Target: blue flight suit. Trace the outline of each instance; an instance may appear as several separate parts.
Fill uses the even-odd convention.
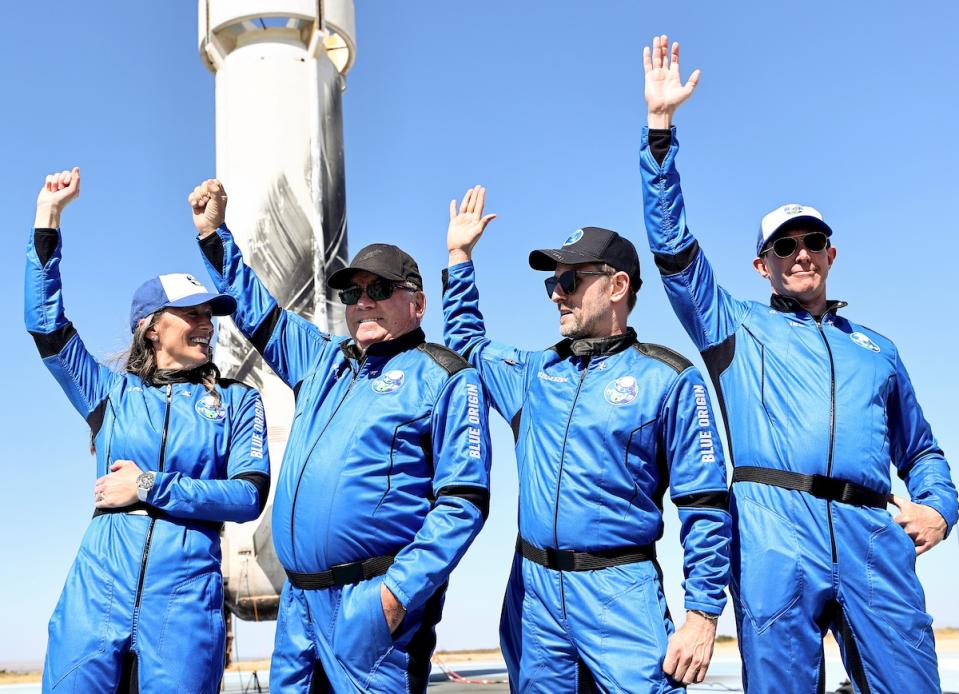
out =
[[[282,310],[244,261],[226,226],[199,242],[217,289],[233,296],[239,304],[233,320],[274,371],[295,392],[296,406],[273,506],[273,538],[278,558],[291,578],[282,591],[271,671],[272,692],[365,691],[392,693],[425,691],[448,577],[482,527],[488,512],[490,454],[487,405],[476,371],[447,348],[427,343],[420,328],[392,340],[374,343],[361,355],[349,338],[330,336],[298,315]],[[315,575],[341,565],[382,557],[389,566],[387,572],[340,586],[306,590],[293,584],[301,574]],[[380,600],[383,583],[407,610],[396,632],[389,631]]]
[[[521,540],[550,554],[562,549],[599,555],[622,548],[652,546],[663,534],[662,501],[667,489],[679,510],[684,558],[686,609],[720,615],[725,603],[730,532],[724,459],[703,379],[686,359],[667,348],[638,342],[634,332],[610,338],[565,340],[545,351],[523,351],[487,339],[471,261],[451,266],[444,275],[445,341],[477,367],[494,407],[511,425],[515,437],[519,484],[519,532]],[[661,692],[682,690],[661,671],[669,636],[673,631],[655,558],[592,570],[553,569],[517,554],[507,589],[501,623],[501,642],[514,691],[556,694],[596,687],[603,691]]]
[[[676,159],[678,144],[674,131],[644,131],[641,160],[646,226],[650,245],[674,310],[702,354],[721,402],[735,472],[731,508],[735,521],[732,577],[745,685],[750,692],[812,692],[821,678],[823,634],[831,627],[839,642],[846,668],[858,692],[940,692],[931,616],[926,613],[923,592],[915,572],[916,553],[912,541],[885,510],[884,498],[890,491],[890,463],[904,480],[913,501],[937,509],[951,530],[957,519],[957,496],[948,465],[923,415],[897,349],[889,339],[836,313],[847,304],[833,301],[818,320],[791,298],[774,295],[770,304],[735,299],[718,284],[703,251],[687,227]],[[817,475],[812,491],[799,491],[760,481],[736,481],[741,468],[748,468],[754,479]],[[835,498],[841,494],[860,498],[850,503]]]
[[[86,532],[49,625],[49,636],[43,674],[43,692],[108,692],[134,690],[149,692],[217,692],[224,665],[223,595],[219,530],[223,521],[241,522],[256,519],[266,502],[269,489],[269,464],[263,408],[258,392],[235,381],[218,382],[219,404],[202,384],[180,378],[161,386],[148,384],[132,373],[117,373],[93,359],[64,313],[60,273],[61,245],[59,230],[37,229],[28,244],[25,280],[25,321],[44,362],[91,429],[98,477],[105,475],[116,460],[127,459],[157,476],[146,500],[120,512],[97,512]],[[132,672],[132,682],[120,681]]]

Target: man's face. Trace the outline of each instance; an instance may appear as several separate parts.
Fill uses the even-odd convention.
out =
[[[795,299],[805,306],[812,304],[825,297],[827,276],[836,256],[836,249],[830,245],[820,252],[811,252],[800,241],[795,252],[787,258],[780,258],[771,249],[753,261],[754,267],[759,274],[770,281],[774,293]],[[781,235],[785,237],[803,237],[812,230],[796,229]]]
[[[560,334],[565,337],[576,339],[581,338],[608,336],[609,331],[604,327],[608,325],[612,306],[610,295],[610,275],[587,275],[577,274],[575,290],[571,293],[566,293],[558,282],[550,298],[558,307],[560,318]],[[559,263],[556,267],[553,276],[558,276],[567,271],[574,270],[578,273],[591,272],[600,272],[600,267],[594,263],[568,265]]]
[[[352,284],[364,290],[356,304],[346,306],[346,318],[349,331],[359,348],[364,350],[374,343],[394,339],[411,331],[419,326],[425,312],[426,299],[422,291],[411,291],[401,288],[395,288],[389,298],[378,301],[371,300],[365,290],[370,283],[381,278],[367,271],[358,271],[352,277]]]

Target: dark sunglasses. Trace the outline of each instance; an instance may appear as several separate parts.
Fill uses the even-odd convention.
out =
[[[557,285],[562,288],[563,292],[568,295],[572,294],[576,291],[578,278],[590,276],[610,276],[612,273],[600,271],[581,271],[570,269],[558,275],[547,277],[544,282],[548,296],[552,297]]]
[[[395,283],[384,278],[377,278],[369,283],[365,288],[357,286],[352,286],[340,291],[338,294],[341,302],[345,305],[355,305],[364,293],[370,300],[378,302],[389,299],[397,289],[405,290],[412,293],[419,291],[415,288],[401,283]]]
[[[829,244],[828,236],[825,233],[816,231],[808,233],[802,236],[790,237],[783,237],[776,240],[769,246],[765,249],[764,253],[771,251],[778,257],[784,259],[788,258],[798,251],[800,243],[809,251],[813,253],[821,252],[827,248]]]

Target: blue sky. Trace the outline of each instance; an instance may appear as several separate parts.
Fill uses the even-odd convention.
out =
[[[614,228],[637,242],[647,280],[632,321],[643,339],[695,353],[665,300],[646,246],[636,155],[644,114],[641,47],[660,31],[682,42],[684,71],[704,70],[699,88],[677,117],[689,221],[724,285],[738,296],[765,300],[769,289],[750,267],[759,218],[776,204],[799,202],[818,206],[835,230],[838,259],[830,279],[830,295],[850,302],[844,314],[896,340],[939,442],[958,465],[955,290],[957,224],[951,207],[958,184],[956,10],[952,3],[673,3],[534,1],[359,3],[357,9],[358,57],[344,99],[347,198],[352,250],[374,241],[397,242],[418,259],[431,297],[425,328],[435,341],[441,339],[440,285],[448,202],[476,182],[488,186],[488,210],[498,214],[475,254],[490,336],[530,349],[557,341],[556,312],[543,295],[542,276],[525,265],[529,249],[559,244],[580,225]],[[185,271],[204,276],[184,199],[196,182],[214,174],[214,80],[197,57],[196,3],[99,2],[13,3],[6,10],[0,64],[5,65],[4,164],[0,169],[0,208],[8,215],[0,268],[0,300],[9,328],[1,350],[7,367],[3,429],[5,484],[0,486],[3,623],[0,662],[41,660],[47,621],[90,515],[94,466],[86,451],[87,429],[43,367],[21,322],[23,250],[31,227],[35,194],[46,172],[79,164],[83,170],[82,197],[64,215],[66,309],[90,348],[101,356],[123,349],[130,294],[141,281],[160,272]],[[492,646],[515,529],[515,468],[508,426],[494,417],[494,484],[491,520],[452,580],[438,646],[448,648]],[[959,626],[959,604],[955,600],[956,538],[952,538],[917,562],[936,626]],[[668,507],[666,536],[660,546],[672,611],[681,614],[681,565],[674,508]],[[270,626],[240,631],[244,657],[269,653]],[[729,613],[719,631],[734,632]]]

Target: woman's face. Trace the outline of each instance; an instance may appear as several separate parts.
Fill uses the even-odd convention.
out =
[[[192,369],[208,362],[211,356],[211,342],[214,329],[209,302],[192,307],[164,309],[145,335],[152,345],[156,355],[157,369]]]

